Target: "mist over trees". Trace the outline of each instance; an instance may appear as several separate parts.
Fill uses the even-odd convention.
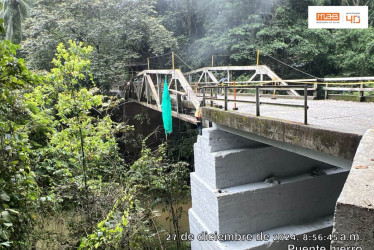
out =
[[[260,63],[268,65],[284,78],[305,77],[268,57],[272,56],[285,62],[290,65],[320,77],[338,75],[373,75],[373,68],[371,63],[373,55],[372,47],[373,26],[371,22],[369,29],[359,30],[336,30],[308,29],[308,5],[369,5],[369,16],[373,16],[374,3],[370,1],[326,0],[308,0],[304,1],[292,0],[262,1],[256,0],[250,1],[240,0],[236,1],[210,0],[201,1],[195,0],[158,0],[157,10],[163,17],[163,23],[178,39],[183,54],[194,68],[210,65],[211,55],[216,55],[215,62],[221,65],[247,65],[256,63],[256,50],[260,48],[261,54]]]

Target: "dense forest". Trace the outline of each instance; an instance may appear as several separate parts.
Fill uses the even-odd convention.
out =
[[[123,100],[106,95],[112,85],[126,82],[134,72],[147,68],[146,59],[150,58],[150,68],[171,68],[170,52],[174,51],[185,60],[176,62],[184,70],[210,65],[213,54],[217,65],[255,65],[257,49],[260,49],[260,63],[267,65],[283,78],[305,77],[302,72],[308,72],[309,76],[365,76],[374,74],[374,1],[360,0],[159,0],[109,0],[103,1],[81,0],[4,0],[1,7],[0,76],[0,249],[177,249],[188,248],[188,242],[166,241],[166,233],[181,234],[180,220],[185,214],[183,207],[189,196],[188,176],[191,166],[192,141],[166,142],[152,148],[148,144],[149,135],[140,136],[136,127],[115,119],[113,115]],[[359,30],[308,29],[308,7],[312,5],[369,5],[370,28]],[[157,221],[158,213],[156,207],[168,213],[170,228],[162,228]],[[124,144],[139,151],[131,157],[119,147]],[[56,225],[64,228],[57,232]]]

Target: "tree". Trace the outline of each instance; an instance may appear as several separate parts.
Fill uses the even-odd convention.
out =
[[[335,32],[333,37],[336,42],[336,48],[333,54],[330,55],[329,58],[334,64],[338,72],[342,72],[338,75],[351,76],[357,76],[374,75],[374,31],[373,27],[369,27],[369,29],[355,30],[343,30]]]
[[[308,6],[315,5],[369,5],[369,21],[371,27],[374,11],[373,1],[360,0],[309,0],[305,1],[291,0],[265,1],[247,1],[243,0],[233,1],[209,0],[192,2],[192,9],[190,1],[174,0],[160,0],[158,8],[164,18],[166,27],[173,31],[179,37],[178,41],[182,41],[182,54],[194,68],[210,65],[211,56],[215,54],[214,61],[215,65],[252,65],[256,63],[256,57],[257,49],[260,49],[260,63],[268,65],[283,78],[296,78],[311,77],[284,65],[273,59],[271,57],[281,60],[293,67],[319,77],[338,75],[372,74],[370,63],[370,42],[366,44],[358,35],[358,33],[370,40],[371,29],[364,31],[346,31],[319,29],[308,29],[307,17]],[[188,32],[190,23],[185,17],[193,17],[195,27],[192,27],[195,32]],[[362,62],[365,68],[357,69]],[[348,58],[352,58],[351,67]],[[174,21],[166,23],[169,19]]]
[[[167,145],[165,144],[160,145],[157,150],[153,152],[143,144],[143,147],[141,157],[132,165],[128,174],[128,180],[132,188],[140,192],[145,198],[141,200],[150,202],[151,209],[152,207],[158,204],[162,204],[164,209],[170,213],[170,217],[169,219],[172,224],[173,232],[176,236],[176,240],[177,248],[180,249],[181,245],[180,235],[181,233],[179,224],[184,212],[181,205],[187,202],[187,198],[189,197],[189,186],[187,185],[188,175],[188,164],[184,162],[173,163],[167,159],[166,151]]]
[[[180,220],[185,213],[181,205],[186,201],[189,196],[189,188],[187,184],[188,174],[187,164],[183,162],[171,163],[166,157],[166,144],[160,145],[157,150],[151,151],[145,144],[144,140],[141,156],[130,168],[127,175],[125,192],[116,202],[112,209],[108,214],[105,219],[98,223],[95,231],[86,237],[82,238],[81,244],[79,249],[148,249],[155,249],[157,245],[161,249],[169,249],[170,245],[176,243],[176,248],[181,249],[182,244],[180,236]],[[170,213],[170,221],[176,237],[176,242],[171,242],[163,243],[161,238],[165,238],[157,228],[154,218],[154,206],[161,203],[164,209]]]
[[[130,126],[114,123],[103,107],[104,103],[104,96],[99,94],[97,88],[86,89],[83,85],[91,80],[90,86],[94,85],[89,68],[90,64],[89,56],[94,48],[70,41],[67,47],[63,44],[58,45],[56,57],[52,60],[55,67],[45,76],[45,83],[34,88],[32,92],[26,94],[27,105],[31,107],[34,126],[33,137],[35,142],[32,153],[33,170],[36,174],[36,179],[41,189],[41,204],[40,209],[45,212],[43,217],[53,216],[56,220],[66,212],[79,215],[82,219],[74,222],[74,217],[65,218],[70,233],[67,238],[62,238],[60,242],[56,242],[57,246],[67,241],[72,248],[83,235],[92,231],[95,224],[107,214],[117,197],[121,192],[124,170],[126,166],[123,160],[119,157],[117,144],[114,136],[117,131],[125,132],[131,130]],[[49,233],[41,227],[35,231],[35,235],[42,235]],[[42,218],[38,222],[43,223]]]
[[[127,0],[123,1],[118,0],[98,1],[70,0],[66,1],[40,0],[35,5],[32,16],[28,19],[27,24],[26,40],[23,44],[29,63],[34,69],[47,70],[51,68],[49,63],[54,55],[54,49],[60,41],[66,43],[70,39],[92,46],[94,50],[91,57],[91,67],[94,79],[98,87],[108,90],[112,84],[124,82],[127,76],[128,65],[143,60],[148,56],[161,54],[176,46],[176,42],[171,33],[162,25],[154,9],[154,2],[138,1]]]
[[[35,180],[35,174],[32,170],[30,164],[31,143],[29,137],[32,120],[29,109],[25,103],[23,92],[29,90],[32,86],[37,84],[40,80],[37,76],[29,71],[24,64],[23,59],[16,58],[16,50],[20,48],[8,41],[0,41],[0,152],[0,247],[25,248],[30,247],[30,237],[34,221],[34,216],[37,206],[36,200],[39,192],[38,186]]]
[[[4,20],[6,34],[5,38],[18,44],[22,40],[23,34],[23,21],[29,16],[32,2],[32,0],[3,0],[2,3],[3,7],[1,11],[1,16]]]

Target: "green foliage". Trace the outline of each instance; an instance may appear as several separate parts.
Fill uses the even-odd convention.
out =
[[[40,78],[28,71],[24,64],[23,60],[15,57],[16,51],[19,47],[7,41],[1,41],[0,45],[0,152],[0,244],[5,247],[9,246],[21,248],[26,247],[29,243],[29,235],[33,222],[32,216],[36,207],[34,202],[38,196],[38,189],[35,179],[35,175],[30,166],[30,150],[31,146],[28,134],[31,129],[31,123],[30,111],[24,103],[23,92],[27,90],[38,82]]]
[[[169,212],[171,217],[168,219],[171,221],[175,234],[179,236],[180,234],[179,222],[183,215],[183,211],[181,204],[186,203],[188,198],[189,188],[187,184],[189,170],[187,169],[188,164],[184,162],[171,163],[167,158],[166,150],[167,146],[166,144],[161,144],[155,153],[143,145],[142,155],[131,167],[129,173],[129,180],[132,186],[143,194],[149,195],[154,199],[154,203],[150,203],[151,207],[157,204],[162,204],[165,210]],[[181,242],[177,240],[177,246],[180,246]],[[151,200],[149,197],[147,200]]]
[[[185,127],[181,129],[183,130],[176,130],[173,136],[173,141],[168,144],[167,148],[167,152],[168,158],[173,159],[173,161],[177,162],[182,161],[186,162],[190,165],[188,166],[193,166],[194,164],[194,157],[193,146],[197,139],[198,132],[196,128],[191,128]]]
[[[42,189],[41,202],[45,213],[56,218],[68,210],[82,218],[77,221],[73,217],[67,225],[70,233],[68,238],[62,238],[58,245],[64,241],[68,240],[72,246],[87,232],[91,232],[95,223],[106,215],[119,194],[125,167],[124,161],[119,157],[117,144],[115,138],[115,133],[130,131],[131,127],[121,124],[114,123],[106,112],[103,95],[99,95],[96,88],[88,89],[83,86],[87,84],[93,86],[89,57],[93,47],[86,47],[82,44],[69,41],[67,48],[62,44],[58,45],[56,57],[52,61],[55,66],[45,77],[45,83],[34,88],[32,92],[26,94],[26,105],[30,108],[34,126],[30,136],[33,140],[32,162],[38,183]],[[37,234],[49,234],[42,228],[33,232]]]
[[[255,65],[257,49],[260,49],[260,64],[268,65],[283,78],[301,78],[310,77],[281,64],[268,56],[274,57],[294,67],[320,77],[341,75],[341,76],[372,75],[374,72],[370,63],[372,58],[371,43],[373,32],[373,21],[369,18],[370,29],[364,30],[342,30],[308,29],[307,18],[308,6],[317,5],[369,5],[369,17],[374,16],[374,2],[361,0],[315,0],[299,1],[295,0],[249,1],[244,1],[207,0],[203,1],[189,0],[158,0],[158,10],[164,21],[165,26],[174,32],[177,36],[182,49],[179,53],[195,68],[208,66],[211,61],[211,55],[215,55],[214,65]]]
[[[153,208],[160,203],[163,207],[163,210],[170,212],[170,221],[176,234],[180,234],[179,221],[185,213],[180,205],[188,200],[189,187],[187,185],[188,173],[187,163],[181,162],[172,164],[166,157],[166,145],[162,143],[156,151],[152,151],[146,146],[144,141],[141,156],[131,167],[126,179],[127,188],[123,197],[117,201],[114,207],[105,219],[98,223],[97,228],[91,235],[82,239],[80,249],[136,249],[140,248],[147,249],[154,249],[155,245],[164,244],[161,239],[163,237],[162,232],[158,231],[154,218]],[[179,248],[182,242],[176,242]]]
[[[135,198],[128,194],[117,200],[112,210],[108,214],[105,219],[101,221],[97,224],[97,228],[95,232],[83,238],[81,243],[78,249],[92,249],[103,248],[104,245],[106,249],[118,249],[123,243],[121,240],[124,233],[124,229],[129,225],[130,210],[132,210],[134,205],[132,200]],[[133,248],[133,242],[130,243],[132,244],[131,248]]]
[[[186,163],[171,163],[167,160],[164,144],[155,153],[143,145],[142,157],[136,161],[127,173],[125,163],[119,156],[114,133],[131,131],[132,127],[112,122],[104,107],[112,106],[104,102],[104,96],[97,94],[98,90],[94,88],[89,90],[83,86],[91,76],[89,68],[91,62],[88,58],[92,48],[70,41],[68,48],[61,44],[57,47],[57,53],[53,62],[55,66],[44,78],[44,83],[40,83],[40,78],[30,73],[23,64],[23,60],[14,57],[17,47],[4,40],[2,44],[3,56],[1,78],[1,148],[2,169],[0,183],[1,187],[0,198],[2,202],[0,213],[1,246],[15,245],[27,248],[37,244],[41,236],[52,247],[60,247],[63,242],[68,242],[72,248],[82,236],[86,236],[81,242],[81,248],[138,248],[146,246],[151,249],[154,244],[163,244],[155,222],[153,210],[154,206],[161,203],[170,212],[174,230],[179,235],[179,221],[184,212],[179,205],[188,198],[188,171]],[[77,215],[64,218],[69,235],[51,238],[53,232],[45,228],[47,217],[53,217],[57,220],[69,210]],[[152,197],[156,201],[149,204],[143,204]]]
[[[77,44],[71,40],[68,41],[69,47],[70,48],[66,49],[64,44],[60,43],[57,47],[57,57],[52,60],[52,64],[56,67],[51,69],[51,73],[48,76],[49,80],[58,86],[63,86],[69,89],[74,89],[78,88],[83,84],[81,83],[88,75],[91,82],[92,80],[92,75],[89,73],[90,61],[88,58],[91,53],[92,53],[93,49],[91,46],[83,47],[83,43],[81,42]]]
[[[336,42],[336,52],[328,58],[337,65],[339,71],[342,72],[341,75],[348,76],[360,76],[369,75],[373,74],[374,70],[374,56],[374,28],[369,26],[369,29],[345,30],[337,31],[334,35],[334,39]]]
[[[147,1],[118,0],[100,1],[70,0],[66,1],[40,0],[35,5],[32,16],[27,21],[26,39],[23,44],[30,65],[34,68],[45,70],[50,70],[50,62],[54,55],[54,50],[59,42],[67,43],[69,39],[82,42],[93,47],[94,51],[91,55],[91,67],[94,79],[98,86],[102,89],[108,90],[112,84],[124,82],[127,77],[127,65],[142,59],[147,55],[163,53],[176,45],[175,40],[170,32],[162,25],[154,10],[154,3]]]

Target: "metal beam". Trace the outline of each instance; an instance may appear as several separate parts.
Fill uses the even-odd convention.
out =
[[[185,75],[188,75],[197,73],[205,71],[228,71],[226,70],[233,71],[237,71],[244,70],[242,71],[251,70],[256,70],[261,69],[262,65],[258,65],[260,66],[226,66],[210,67],[206,67],[195,70],[185,73]]]
[[[181,71],[177,69],[176,71],[175,69],[175,76],[179,81],[182,87],[186,93],[187,95],[188,100],[192,102],[192,103],[196,109],[199,107],[199,101],[195,93]]]
[[[257,75],[257,73],[256,73],[247,81],[249,82],[253,81],[253,80]]]
[[[346,77],[344,78],[322,78],[324,82],[329,81],[365,81],[374,80],[374,77]]]
[[[169,69],[171,70],[145,70],[138,73],[137,76],[141,76],[147,74],[164,74],[171,75],[173,74],[173,70]]]
[[[207,72],[208,74],[211,79],[214,83],[218,83],[218,81],[215,76],[214,76],[212,72],[208,71]]]
[[[369,92],[374,91],[374,88],[349,88],[333,87],[324,87],[323,90],[336,91],[353,91],[366,92],[364,91]]]
[[[150,88],[152,92],[153,96],[156,101],[157,105],[161,108],[161,106],[158,93],[157,92],[153,82],[150,76],[148,75],[146,75],[147,80]]]
[[[275,79],[276,81],[281,83],[283,85],[289,85],[284,81],[276,74],[265,65],[261,65],[261,66],[266,73],[271,79]],[[288,91],[287,91],[290,95],[291,93],[296,96],[300,96],[300,94],[299,94],[294,90],[290,90]]]
[[[198,83],[200,83],[204,75],[204,72],[203,72],[200,77],[198,81]]]

